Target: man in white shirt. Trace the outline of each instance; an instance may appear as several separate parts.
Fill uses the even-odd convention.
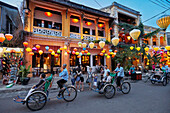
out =
[[[107,65],[105,65],[104,74],[104,79],[106,76],[108,71],[109,73],[110,71],[107,67]]]
[[[117,67],[114,71],[114,73],[117,73],[117,84],[116,82],[118,88],[119,86],[120,88],[120,82],[122,78],[123,80],[124,75],[124,71],[123,67],[120,66],[120,62],[119,64],[118,62]]]

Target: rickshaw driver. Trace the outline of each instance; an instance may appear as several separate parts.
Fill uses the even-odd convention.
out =
[[[68,76],[68,72],[66,68],[67,64],[63,64],[63,70],[60,74],[59,72],[59,77],[62,77],[62,79],[58,80],[57,83],[60,89],[58,96],[60,97],[63,90],[64,89],[63,86],[68,80],[69,74]]]

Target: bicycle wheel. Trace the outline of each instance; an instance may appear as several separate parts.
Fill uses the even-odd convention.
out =
[[[62,93],[62,96],[65,101],[70,102],[74,100],[77,96],[77,91],[74,87],[70,86],[69,86],[67,87],[66,87]]]
[[[151,80],[151,83],[154,84],[155,84],[155,81]]]
[[[123,94],[128,94],[130,92],[131,88],[131,86],[129,82],[123,82],[121,86],[121,90]]]
[[[27,98],[26,103],[27,106],[30,110],[35,111],[42,109],[45,105],[47,101],[47,96],[42,92],[34,92]]]
[[[115,94],[115,87],[112,85],[107,85],[104,89],[104,96],[108,99],[114,98],[113,97]]]

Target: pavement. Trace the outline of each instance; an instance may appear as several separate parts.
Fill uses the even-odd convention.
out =
[[[145,83],[142,81],[138,81],[134,83],[131,83],[131,90],[129,94],[121,94],[123,93],[117,91],[113,99],[105,99],[104,95],[91,91],[89,91],[87,87],[86,87],[84,92],[79,92],[76,99],[74,101],[70,102],[66,102],[62,100],[53,99],[47,102],[47,103],[43,109],[35,112],[36,113],[169,113],[170,109],[170,83],[166,86],[162,86],[162,84],[155,83],[154,85],[149,82]],[[8,97],[10,98],[0,98],[0,107],[1,113],[30,113],[31,111],[24,105],[13,102],[12,97]],[[58,95],[54,92],[50,92],[51,95],[51,94]],[[14,94],[13,92],[12,95]],[[50,99],[50,94],[49,96]]]

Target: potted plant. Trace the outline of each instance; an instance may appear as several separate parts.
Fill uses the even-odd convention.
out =
[[[26,76],[30,73],[30,69],[31,65],[29,65],[27,69],[25,66],[21,66],[20,69],[19,73],[21,74],[21,81],[22,85],[27,85],[30,79],[31,78]]]

